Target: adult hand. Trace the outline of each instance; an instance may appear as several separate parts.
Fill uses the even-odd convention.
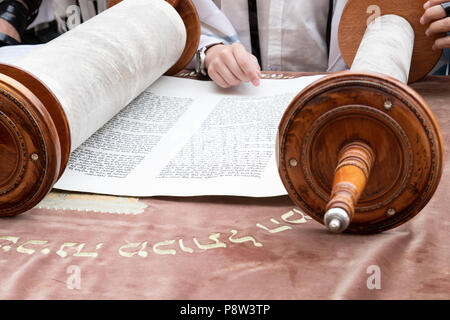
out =
[[[426,36],[435,36],[440,34],[444,34],[450,32],[450,17],[446,17],[446,13],[441,4],[449,2],[448,0],[430,0],[424,4],[425,13],[420,20],[420,24],[425,25],[430,24],[426,32]],[[435,50],[450,48],[450,36],[443,36],[435,41],[433,48]]]
[[[261,69],[255,56],[249,53],[241,43],[235,43],[231,45],[223,45],[221,44],[213,46],[206,51],[206,56],[205,65],[208,71],[209,77],[218,85],[223,88],[227,88],[238,85],[242,82],[250,82],[255,86],[259,86],[261,75]]]

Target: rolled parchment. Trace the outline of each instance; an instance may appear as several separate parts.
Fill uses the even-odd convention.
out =
[[[372,71],[391,76],[407,84],[408,82],[414,46],[415,33],[409,22],[405,19],[396,15],[385,15],[377,18],[368,26],[351,68],[351,71]]]
[[[186,28],[181,17],[171,5],[162,0],[126,0],[105,11],[28,55],[16,63],[18,67],[29,72],[44,83],[58,99],[63,108],[68,120],[71,136],[71,150],[73,151],[177,62],[183,52],[186,42]]]

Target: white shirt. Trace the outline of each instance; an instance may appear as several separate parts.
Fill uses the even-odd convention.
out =
[[[257,0],[262,66],[262,70],[276,70],[306,72],[328,71],[328,55],[326,39],[326,35],[329,7],[329,0]],[[241,43],[251,52],[251,45],[248,14],[248,0],[213,0],[229,20],[235,29]],[[216,36],[204,31],[202,37],[200,47],[219,42]],[[340,16],[347,0],[334,0],[336,8],[334,15]],[[194,0],[200,15],[204,29],[208,27],[202,19],[201,3],[212,2],[212,0]],[[337,64],[342,68],[344,64]],[[334,58],[339,61],[339,56]]]

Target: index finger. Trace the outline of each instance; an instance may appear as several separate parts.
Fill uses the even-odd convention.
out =
[[[434,21],[445,18],[446,16],[445,10],[440,5],[436,5],[428,8],[425,12],[423,16],[421,17],[420,22],[421,24],[425,25],[433,21]]]
[[[448,2],[448,0],[430,0],[428,1],[424,4],[424,8],[427,9],[431,7],[435,6]]]
[[[246,51],[246,49],[242,46],[236,46],[233,52],[237,62],[244,73],[252,82],[255,85],[259,85],[259,80],[261,76],[261,68],[257,60],[253,55]]]

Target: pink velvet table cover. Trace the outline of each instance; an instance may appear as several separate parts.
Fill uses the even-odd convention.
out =
[[[450,299],[450,293],[450,162],[450,79],[434,77],[413,85],[429,103],[441,126],[446,146],[445,168],[441,183],[433,199],[423,211],[410,222],[396,229],[372,236],[338,235],[330,234],[325,228],[296,209],[288,197],[265,198],[213,197],[181,198],[126,198],[73,193],[53,192],[36,208],[19,216],[0,220],[0,299],[249,299]]]

